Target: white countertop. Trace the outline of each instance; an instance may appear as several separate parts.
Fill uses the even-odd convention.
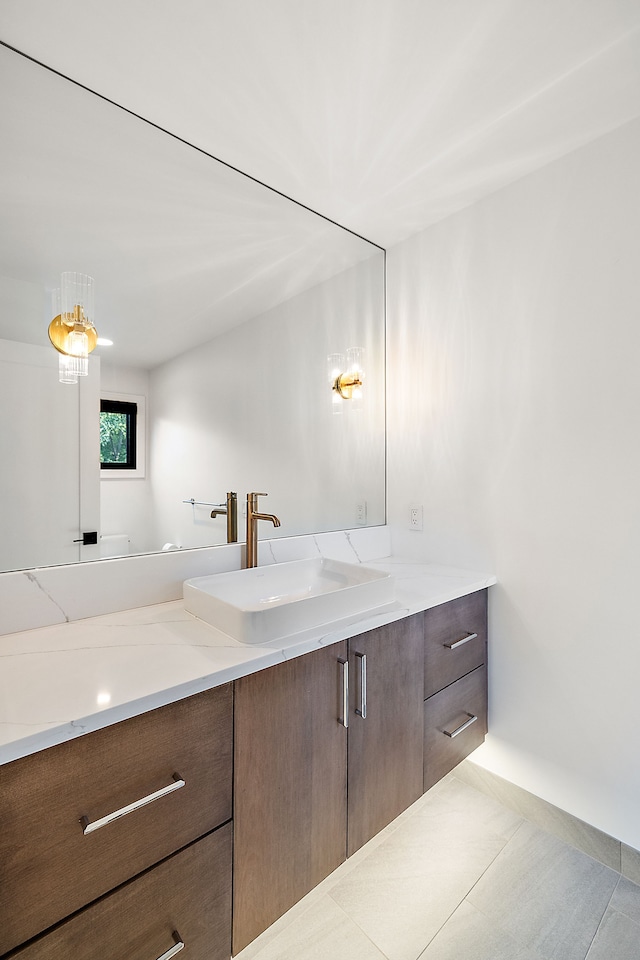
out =
[[[244,645],[188,614],[178,600],[0,636],[0,765],[292,658],[494,584],[496,577],[429,564],[421,564],[392,557],[367,562],[367,566],[390,572],[396,577],[396,602],[382,612],[257,646]]]

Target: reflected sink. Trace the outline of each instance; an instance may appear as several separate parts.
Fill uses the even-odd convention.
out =
[[[359,565],[323,558],[314,558],[195,578],[185,581],[183,587],[184,606],[187,611],[239,641],[252,644],[262,643],[385,608],[395,600],[395,579],[389,574]]]

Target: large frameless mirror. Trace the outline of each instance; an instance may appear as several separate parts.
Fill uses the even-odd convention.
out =
[[[286,536],[385,523],[384,316],[384,251],[189,145],[9,49],[0,46],[0,165],[0,436],[2,441],[0,571],[227,542],[226,522],[210,512],[232,490],[239,494],[239,539],[243,540],[242,505],[247,491],[268,491],[264,507],[281,518],[281,527],[261,535]],[[95,323],[99,336],[114,341],[90,354],[88,375],[74,384],[58,382],[59,357],[46,334],[55,310],[51,297],[65,270],[91,275],[95,282]],[[107,403],[134,405],[136,460],[119,470],[100,466],[110,439]],[[364,376],[356,396],[344,400],[332,386],[332,376],[355,347]]]

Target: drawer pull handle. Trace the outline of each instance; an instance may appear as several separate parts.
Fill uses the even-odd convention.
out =
[[[477,721],[478,717],[474,715],[467,713],[468,719],[465,721],[458,727],[454,730],[450,732],[446,730],[443,730],[444,735],[450,738],[454,738],[460,734],[472,724]]]
[[[185,786],[187,783],[176,774],[173,774],[174,782],[161,789],[119,809],[99,819],[92,822],[85,816],[81,817],[81,822],[83,829],[83,834],[86,835],[95,831],[132,812]]]
[[[366,720],[367,686],[366,654],[355,653],[355,657],[360,659],[360,707],[355,709],[355,714]]]
[[[469,633],[469,634],[457,640],[445,642],[443,645],[445,647],[452,650],[473,640],[478,637],[478,633]]]
[[[175,956],[185,947],[185,943],[181,939],[177,931],[173,931],[173,936],[176,943],[172,947],[161,955],[157,960],[171,960],[171,958]]]
[[[342,716],[338,721],[346,728],[348,728],[349,722],[349,665],[348,660],[339,659],[338,661],[342,668]]]

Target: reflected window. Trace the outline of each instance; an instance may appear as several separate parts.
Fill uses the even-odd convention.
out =
[[[138,403],[108,399],[101,399],[100,408],[100,447],[101,469],[108,470],[136,470],[136,461],[137,445],[136,441],[138,408]]]

